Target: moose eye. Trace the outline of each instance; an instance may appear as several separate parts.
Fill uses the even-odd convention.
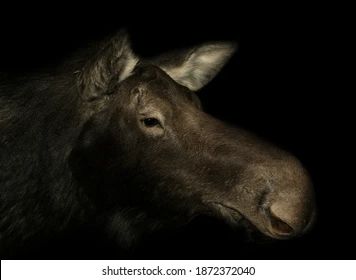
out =
[[[155,118],[146,118],[142,120],[143,124],[147,127],[152,127],[159,126],[160,124],[159,120]]]

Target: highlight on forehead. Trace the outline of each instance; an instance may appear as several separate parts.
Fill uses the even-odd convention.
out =
[[[175,81],[171,80],[161,87],[159,81],[156,82],[159,84],[156,88],[155,81],[150,81],[146,88],[143,84],[141,87],[141,92],[137,92],[137,96],[139,103],[141,99],[141,101],[146,104],[154,104],[158,106],[162,105],[163,106],[169,105],[170,106],[181,106],[184,104],[191,105],[200,109],[201,107],[201,103],[196,93],[192,92],[187,88],[178,84]]]

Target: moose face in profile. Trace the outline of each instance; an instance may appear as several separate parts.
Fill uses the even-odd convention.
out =
[[[111,217],[112,227],[117,228],[118,238],[129,242],[138,232],[189,221],[194,216],[204,214],[218,216],[234,226],[243,219],[248,221],[264,234],[277,239],[291,238],[304,232],[311,223],[314,213],[314,197],[311,183],[306,172],[296,158],[244,131],[227,125],[204,112],[195,92],[209,82],[233,54],[235,47],[230,43],[212,43],[184,51],[160,56],[150,60],[140,60],[131,51],[124,37],[109,44],[98,59],[83,72],[81,77],[84,90],[94,95],[93,100],[106,98],[104,109],[94,116],[82,136],[84,144],[80,153],[85,155],[79,166],[85,166],[85,184],[89,183],[101,188],[94,193],[102,196],[104,208],[117,209]]]
[[[98,223],[114,235],[122,247],[129,247],[142,235],[160,228],[181,225],[198,215],[211,215],[220,218],[233,225],[246,224],[240,221],[247,221],[263,234],[279,240],[301,235],[312,222],[315,211],[313,188],[307,173],[296,158],[247,132],[230,126],[204,112],[196,93],[219,72],[235,51],[234,44],[221,42],[209,43],[189,49],[165,54],[151,59],[139,59],[130,48],[126,34],[121,32],[90,53],[81,54],[54,72],[43,74],[15,84],[4,84],[0,89],[0,253],[13,251],[29,240],[50,237],[70,228],[88,224]]]

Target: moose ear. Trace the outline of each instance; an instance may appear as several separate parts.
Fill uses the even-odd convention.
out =
[[[119,82],[130,76],[138,61],[138,58],[131,49],[128,35],[126,31],[122,30],[115,36],[109,40],[104,42],[96,51],[94,55],[89,59],[80,72],[79,81],[80,89],[87,100],[91,100],[99,98],[104,95],[108,90],[110,82],[114,79],[115,81]]]
[[[179,52],[166,54],[153,59],[152,63],[157,65],[169,75],[173,79],[178,83],[187,87],[193,91],[197,91],[213,79],[234,53],[236,49],[236,44],[231,42],[217,42],[215,43],[208,43],[194,48]]]

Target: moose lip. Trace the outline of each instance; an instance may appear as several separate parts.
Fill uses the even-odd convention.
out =
[[[235,208],[220,202],[213,202],[212,205],[213,205],[213,209],[217,212],[217,215],[223,218],[229,224],[233,226],[237,226],[236,225],[241,223],[243,221],[241,220],[246,220],[250,222],[251,224],[251,221],[245,217],[242,213]]]
[[[263,226],[263,228],[262,228],[258,226],[252,221],[240,212],[240,211],[233,207],[220,202],[214,202],[213,205],[214,209],[218,212],[218,216],[223,217],[223,218],[227,223],[233,227],[235,227],[245,222],[265,235],[266,235],[275,239],[287,239],[291,237],[290,234],[285,234],[280,232],[276,232],[273,228],[271,222],[272,221],[266,222],[267,226]]]

